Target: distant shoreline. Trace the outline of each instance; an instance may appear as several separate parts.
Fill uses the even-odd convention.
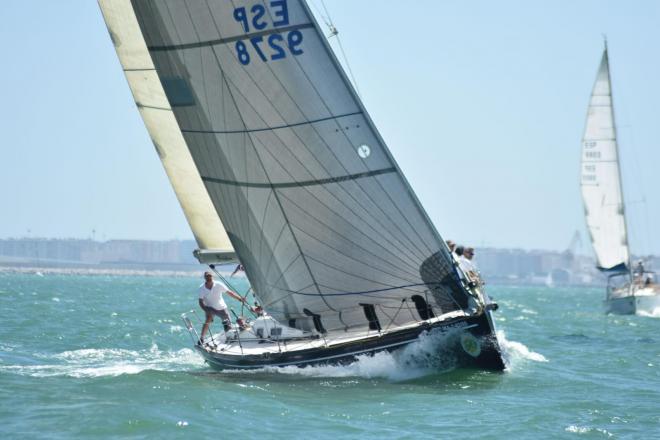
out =
[[[0,274],[4,274],[8,273],[15,274],[30,274],[39,276],[52,275],[76,275],[99,276],[133,276],[156,277],[171,277],[194,278],[200,277],[205,268],[202,267],[197,270],[179,270],[132,268],[110,268],[88,267],[67,267],[13,266],[0,266]],[[229,275],[231,271],[220,270],[219,272],[224,275]]]
[[[199,278],[206,267],[200,266],[200,269],[171,270],[167,269],[131,268],[72,267],[65,267],[43,266],[12,266],[8,265],[4,266],[0,265],[0,275],[7,274],[19,274],[32,275],[42,277],[52,275],[79,276],[107,276],[162,277],[191,278]],[[507,286],[511,287],[532,286],[545,286],[545,284],[540,282],[531,282],[523,280],[502,280],[492,279],[487,284],[491,286]],[[219,273],[228,278],[233,271],[233,265],[218,267]],[[555,287],[603,287],[599,284],[583,285],[573,285],[568,284]]]

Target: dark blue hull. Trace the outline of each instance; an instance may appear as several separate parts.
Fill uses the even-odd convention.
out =
[[[463,317],[431,324],[425,322],[416,327],[386,334],[362,339],[343,344],[338,344],[301,350],[284,350],[278,353],[265,352],[258,355],[235,355],[207,350],[201,347],[195,347],[210,365],[218,369],[255,369],[267,367],[326,365],[342,365],[356,361],[358,356],[371,355],[383,351],[394,351],[416,342],[422,333],[433,331],[445,331],[457,334],[450,348],[450,353],[460,366],[476,367],[487,370],[502,371],[505,366],[497,339],[494,333],[494,325],[489,311],[477,316],[467,318]]]

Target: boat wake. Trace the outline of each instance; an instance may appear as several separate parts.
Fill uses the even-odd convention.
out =
[[[222,373],[296,375],[308,377],[323,377],[340,378],[345,377],[380,378],[395,382],[405,381],[452,371],[458,364],[456,349],[462,331],[436,331],[422,334],[417,341],[395,352],[382,352],[371,355],[360,355],[355,362],[347,365],[327,365],[300,367],[270,367],[247,371],[226,371]],[[146,371],[191,371],[205,366],[203,359],[191,349],[172,351],[160,350],[155,343],[149,349],[141,350],[113,349],[83,349],[64,352],[52,355],[37,355],[34,362],[16,365],[0,365],[0,371],[34,377],[53,377],[62,376],[78,378],[110,377],[128,374],[136,374]],[[498,331],[498,338],[506,361],[507,369],[511,370],[528,361],[548,362],[544,356],[531,350],[522,343],[508,340],[503,331]]]
[[[417,341],[395,352],[380,352],[373,355],[364,355],[358,356],[357,360],[347,365],[330,365],[310,366],[301,368],[296,366],[284,367],[270,367],[249,371],[248,373],[256,374],[271,373],[287,375],[297,375],[309,377],[348,377],[381,378],[396,382],[409,380],[454,370],[459,362],[456,356],[456,347],[459,342],[459,337],[462,331],[436,331],[422,334]],[[243,370],[239,371],[235,373],[246,374]]]
[[[204,367],[204,361],[190,349],[183,349],[176,351],[161,351],[155,343],[150,349],[137,351],[122,349],[84,349],[68,351],[53,355],[42,355],[36,356],[45,363],[37,362],[25,365],[0,365],[0,371],[35,377],[48,377],[65,376],[79,378],[114,376],[126,374],[137,374],[145,370],[166,371],[189,371],[191,367]]]
[[[659,307],[650,311],[642,310],[637,310],[636,315],[644,317],[660,318],[660,307]]]
[[[242,370],[225,371],[222,373],[253,374],[261,374],[266,373],[312,377],[331,377],[338,378],[345,377],[380,378],[389,380],[394,382],[405,381],[452,371],[457,367],[458,363],[456,346],[460,343],[461,330],[447,332],[439,331],[422,334],[419,340],[393,353],[381,352],[374,355],[363,355],[358,357],[357,361],[347,365],[328,365],[301,367],[270,367],[248,371]],[[505,371],[513,371],[528,362],[549,362],[544,356],[531,350],[521,342],[508,340],[504,332],[499,330],[497,334],[499,342],[507,367]]]
[[[515,341],[508,340],[503,330],[498,330],[497,333],[498,340],[504,356],[505,362],[509,371],[514,370],[521,365],[529,361],[538,362],[549,362],[542,354],[534,352],[522,343]]]

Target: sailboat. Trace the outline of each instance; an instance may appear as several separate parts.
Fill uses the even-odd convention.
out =
[[[633,269],[630,256],[620,163],[613,104],[608,52],[606,44],[591,95],[582,145],[581,189],[585,212],[586,221],[597,260],[598,269],[608,274],[607,294],[605,302],[608,313],[625,314],[646,313],[653,314],[656,309],[660,311],[660,287],[655,282],[655,275],[645,269],[642,262],[638,262]]]
[[[420,336],[436,332],[447,337],[444,351],[458,363],[497,371],[505,368],[491,315],[495,308],[476,282],[462,273],[391,155],[306,4],[303,0],[233,1],[99,0],[106,24],[138,108],[199,246],[194,254],[200,263],[213,269],[222,263],[241,262],[253,293],[265,312],[194,346],[210,365],[222,370],[346,363],[382,351],[395,351],[418,341]],[[187,328],[197,336],[191,320],[184,315]]]

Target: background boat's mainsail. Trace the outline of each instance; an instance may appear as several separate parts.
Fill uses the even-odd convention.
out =
[[[603,270],[626,270],[629,261],[629,257],[618,151],[615,126],[607,50],[605,49],[591,96],[582,147],[582,161],[581,186],[587,224],[599,266]]]
[[[450,254],[399,170],[330,49],[307,6],[299,0],[256,1],[131,1],[132,10],[123,12],[136,18],[151,59],[134,68],[139,75],[158,75],[168,101],[158,105],[175,118],[213,206],[218,213],[255,292],[267,310],[279,320],[293,326],[328,331],[356,328],[386,329],[467,307],[468,297],[457,276]],[[107,17],[111,5],[129,6],[128,0],[100,1]],[[116,33],[111,20],[107,20],[111,33]]]

